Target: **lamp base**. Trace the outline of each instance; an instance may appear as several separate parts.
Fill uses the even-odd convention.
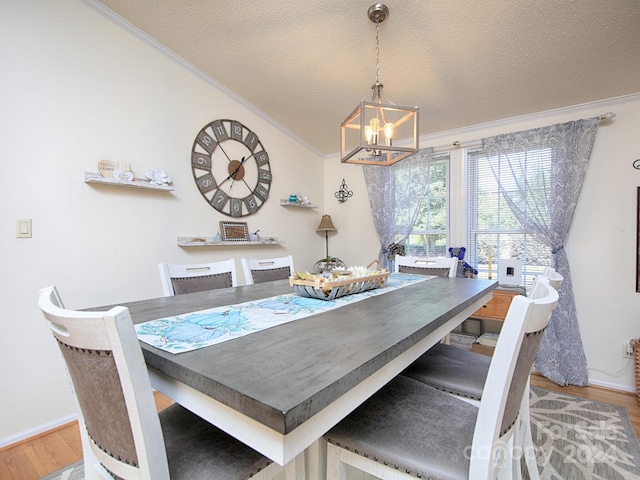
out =
[[[346,268],[346,264],[339,258],[328,256],[324,258],[317,261],[314,265],[314,272],[319,273],[331,272],[333,270],[337,268]]]

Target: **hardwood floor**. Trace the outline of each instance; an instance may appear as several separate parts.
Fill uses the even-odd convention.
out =
[[[7,480],[37,480],[42,477],[82,458],[81,442],[77,422],[64,426],[0,450],[0,479]],[[594,400],[618,405],[626,408],[636,434],[640,439],[640,407],[634,394],[594,386],[582,387],[573,386],[561,387],[541,376],[534,374],[530,383],[534,386]],[[156,402],[160,411],[171,403],[169,399],[156,392]]]
[[[0,452],[0,480],[38,480],[44,476],[79,460],[82,458],[82,449],[80,435],[77,422],[73,422],[66,425],[4,448]],[[157,407],[159,411],[171,404],[171,400],[158,392],[154,392]]]

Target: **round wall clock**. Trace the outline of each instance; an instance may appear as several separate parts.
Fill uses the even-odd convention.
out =
[[[193,143],[191,164],[195,181],[200,192],[208,203],[219,212],[232,217],[239,217],[255,213],[268,198],[272,179],[269,157],[257,135],[238,121],[226,119],[219,119],[208,124],[199,131]]]

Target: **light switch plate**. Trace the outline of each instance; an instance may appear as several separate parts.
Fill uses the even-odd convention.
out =
[[[16,238],[32,238],[32,223],[31,219],[16,219]]]

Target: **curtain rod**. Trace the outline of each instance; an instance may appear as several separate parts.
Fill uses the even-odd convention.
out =
[[[436,147],[433,147],[434,153],[440,153],[454,149],[465,148],[482,148],[482,140],[473,140],[466,142],[455,141],[450,144],[441,145]]]
[[[436,147],[433,147],[434,153],[441,153],[452,149],[465,148],[469,149],[482,147],[482,140],[472,140],[465,142],[455,141],[450,144],[441,145]],[[610,120],[616,117],[615,112],[607,112],[596,117],[602,121]]]

